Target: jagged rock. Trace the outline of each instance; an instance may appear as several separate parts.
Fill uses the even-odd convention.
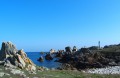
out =
[[[19,55],[17,55],[18,62],[22,65],[23,69],[24,68],[26,64],[25,63],[25,62],[21,56]]]
[[[16,45],[14,45],[10,42],[3,42],[2,44],[0,56],[0,60],[3,60],[8,57],[16,54],[17,50],[15,46]]]
[[[73,47],[73,52],[76,52],[78,50],[76,46]]]
[[[28,69],[29,72],[29,70],[32,71],[36,70],[35,64],[28,58],[26,54],[23,50],[23,49],[18,51],[14,44],[13,44],[10,42],[3,42],[2,45],[0,53],[0,59],[1,63],[0,64],[2,64],[6,67],[18,67],[22,69],[24,68]]]
[[[36,69],[37,68],[33,65],[30,65],[30,63],[27,67],[28,72],[30,70],[31,71],[35,71]]]
[[[70,46],[66,47],[65,48],[66,52],[72,52],[72,50]]]
[[[44,60],[43,56],[41,56],[38,60],[38,61],[43,62]]]
[[[18,54],[21,55],[21,56],[24,60],[27,56],[27,54],[22,50],[24,49],[22,49],[18,51]]]

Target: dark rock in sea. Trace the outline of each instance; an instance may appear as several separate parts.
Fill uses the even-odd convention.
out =
[[[53,60],[53,58],[50,54],[46,54],[45,59],[48,60]]]
[[[44,54],[44,52],[40,52],[40,54]]]
[[[38,60],[38,61],[43,62],[44,60],[43,56],[41,56]]]

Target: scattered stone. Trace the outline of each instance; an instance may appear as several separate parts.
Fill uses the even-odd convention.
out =
[[[0,72],[0,77],[3,77],[5,73],[4,72]]]
[[[10,76],[10,74],[4,72],[0,72],[0,77],[6,76]]]
[[[120,74],[120,66],[114,66],[110,67],[102,68],[90,69],[86,71],[84,71],[82,72],[88,73],[101,74]]]
[[[23,75],[25,73],[20,70],[15,69],[11,69],[11,73],[15,75],[16,74],[22,74]]]

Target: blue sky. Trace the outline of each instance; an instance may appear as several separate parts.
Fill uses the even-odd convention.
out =
[[[89,47],[89,46],[93,45],[97,45],[97,43],[100,39],[102,46],[111,44],[115,44],[120,43],[120,0],[0,0],[0,42],[6,41],[10,41],[17,45],[18,50],[23,48],[26,51],[47,51],[52,48],[56,49],[64,49],[64,47],[69,45],[71,47],[75,45],[79,48],[85,46]]]

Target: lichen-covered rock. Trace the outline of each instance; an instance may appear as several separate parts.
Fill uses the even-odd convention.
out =
[[[2,44],[0,56],[0,60],[4,60],[6,58],[10,56],[12,56],[16,54],[17,50],[15,46],[16,45],[14,45],[10,42],[3,42]]]
[[[19,55],[17,55],[17,59],[19,63],[20,63],[23,68],[24,68],[26,64],[22,57]]]
[[[13,67],[11,66],[15,67],[13,66],[18,67],[22,69],[27,68],[29,72],[30,71],[35,71],[36,70],[36,66],[35,65],[27,56],[27,54],[22,50],[24,49],[20,50],[17,50],[15,46],[15,45],[10,42],[3,42],[2,45],[0,53],[0,58],[1,64],[8,67]]]
[[[36,67],[32,65],[29,64],[27,68],[27,70],[34,71],[36,70]]]
[[[22,58],[25,59],[26,59],[27,55],[23,50],[24,49],[22,49],[18,51],[18,54],[21,55]]]

